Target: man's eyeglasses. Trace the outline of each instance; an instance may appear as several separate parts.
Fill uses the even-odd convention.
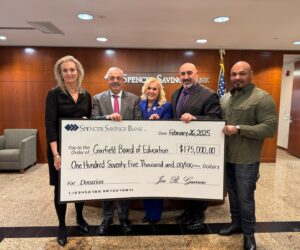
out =
[[[190,76],[193,74],[193,71],[188,71],[184,72],[180,72],[180,75],[183,76],[187,75]]]
[[[110,81],[116,81],[114,80],[119,81],[123,80],[123,77],[118,76],[116,77],[112,76],[107,79]]]

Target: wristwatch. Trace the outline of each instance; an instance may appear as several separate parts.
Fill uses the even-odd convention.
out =
[[[239,135],[240,133],[240,127],[241,126],[237,125],[235,126],[238,132]]]

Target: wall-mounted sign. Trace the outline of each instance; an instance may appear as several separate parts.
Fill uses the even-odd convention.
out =
[[[175,77],[176,73],[166,73],[162,74],[156,73],[128,73],[124,75],[125,80],[125,84],[143,84],[148,78],[153,77],[154,77],[160,80],[162,84],[180,84],[180,79],[177,77]],[[208,84],[210,79],[210,77],[199,77],[198,82],[199,83],[204,84]]]

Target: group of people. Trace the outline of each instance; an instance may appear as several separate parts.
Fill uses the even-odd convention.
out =
[[[159,80],[151,77],[143,84],[141,98],[124,90],[124,71],[117,67],[110,67],[105,76],[109,89],[93,97],[81,86],[84,75],[84,71],[80,62],[72,56],[65,56],[57,61],[54,68],[55,78],[59,86],[49,91],[46,102],[46,113],[45,118],[48,149],[48,159],[50,178],[50,185],[54,185],[54,203],[59,222],[57,242],[63,247],[67,242],[67,231],[65,222],[66,204],[60,204],[58,198],[58,175],[61,164],[60,153],[59,118],[80,118],[107,119],[115,121],[138,119],[177,119],[189,124],[192,120],[211,119],[225,119],[227,123],[223,130],[226,137],[226,188],[229,198],[232,223],[220,230],[219,235],[230,235],[234,233],[244,233],[244,249],[256,249],[256,244],[254,236],[255,228],[255,206],[254,193],[259,173],[260,153],[264,138],[273,136],[277,125],[276,108],[271,96],[266,92],[256,87],[252,82],[252,68],[247,62],[241,61],[233,65],[230,75],[231,85],[231,90],[220,99],[214,91],[198,84],[198,73],[194,64],[186,63],[180,66],[178,76],[183,85],[174,92],[170,104],[166,99],[164,88]],[[204,228],[205,212],[207,205],[207,201],[193,200],[183,200],[184,212],[176,218],[176,222],[182,224],[189,230],[200,230]],[[156,223],[160,220],[163,209],[163,199],[158,199],[144,200],[145,215],[143,219],[144,223]],[[99,226],[97,233],[101,236],[107,234],[114,217],[114,201],[102,201],[103,213],[103,220]],[[130,233],[133,229],[128,216],[129,200],[118,200],[118,213],[121,226],[125,233]],[[82,214],[84,204],[81,202],[75,203],[79,233],[88,233],[89,226]]]

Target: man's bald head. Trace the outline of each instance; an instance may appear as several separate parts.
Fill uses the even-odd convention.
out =
[[[242,68],[251,72],[252,71],[251,67],[249,63],[245,61],[240,61],[238,62],[233,65],[231,70],[238,68]]]
[[[193,69],[191,70],[197,71],[195,65],[191,63],[185,63],[181,65],[179,69],[179,71],[185,71],[187,69]]]
[[[233,65],[231,69],[230,80],[231,84],[234,89],[241,89],[245,87],[249,84],[251,83],[253,73],[250,64],[244,61],[239,61]]]

